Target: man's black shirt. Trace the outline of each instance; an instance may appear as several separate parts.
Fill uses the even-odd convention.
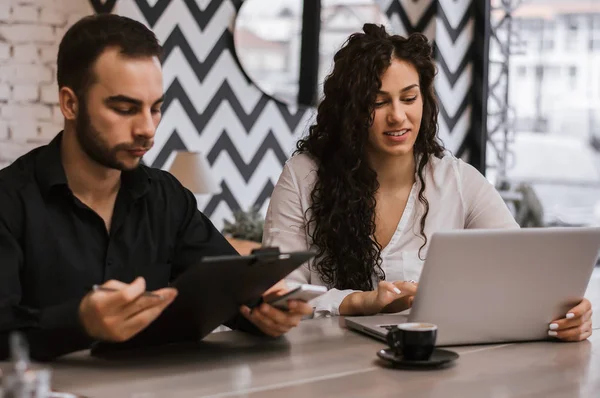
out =
[[[148,291],[165,287],[189,266],[204,256],[237,254],[227,241],[198,209],[194,195],[186,189],[169,173],[141,165],[134,170],[122,172],[120,189],[115,204],[109,233],[102,218],[75,197],[69,188],[61,161],[60,148],[62,132],[49,145],[34,149],[0,172],[0,357],[7,358],[7,342],[10,331],[19,330],[24,332],[29,342],[32,356],[39,359],[48,359],[70,352],[89,347],[93,341],[83,330],[79,320],[78,309],[81,300],[94,285],[113,279],[129,283],[139,276],[145,277]],[[193,337],[193,331],[183,318],[169,312],[169,308],[143,334],[149,339],[168,341]],[[243,317],[238,315],[228,326],[256,331]]]

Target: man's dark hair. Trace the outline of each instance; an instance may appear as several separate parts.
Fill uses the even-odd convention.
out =
[[[139,22],[129,18],[112,14],[103,14],[84,17],[68,29],[59,46],[57,62],[57,80],[59,88],[67,86],[71,88],[79,98],[82,98],[94,80],[92,66],[101,53],[108,47],[118,47],[123,55],[130,57],[144,57],[161,56],[162,48],[153,32]]]

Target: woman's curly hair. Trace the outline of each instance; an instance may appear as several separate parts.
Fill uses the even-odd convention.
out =
[[[367,160],[368,131],[373,121],[376,96],[381,87],[381,76],[390,65],[393,58],[409,62],[418,70],[420,88],[423,99],[423,111],[421,125],[414,147],[414,153],[420,185],[418,197],[425,209],[420,222],[420,233],[424,241],[422,249],[428,241],[424,231],[426,217],[429,211],[429,204],[423,193],[425,189],[424,170],[431,156],[442,157],[444,149],[437,137],[437,124],[438,106],[434,91],[434,79],[436,71],[432,55],[432,48],[424,35],[416,33],[406,38],[396,35],[389,35],[381,25],[365,24],[362,33],[352,34],[342,48],[335,54],[333,71],[326,78],[324,84],[324,96],[318,107],[317,122],[310,127],[308,135],[298,142],[296,153],[306,153],[318,163],[317,180],[311,194],[312,205],[308,210],[311,214],[307,224],[307,229],[318,251],[314,266],[325,284],[338,289],[354,289],[366,291],[374,289],[374,279],[385,280],[385,274],[381,266],[381,245],[375,240],[375,194],[379,187],[376,173],[370,166]]]

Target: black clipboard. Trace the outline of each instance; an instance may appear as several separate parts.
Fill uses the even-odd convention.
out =
[[[207,257],[202,258],[199,263],[191,266],[171,284],[178,290],[177,304],[179,308],[184,311],[198,332],[198,338],[202,339],[220,325],[233,318],[239,311],[240,306],[245,304],[251,307],[259,303],[264,292],[304,263],[315,256],[314,252],[307,251],[286,253],[282,253],[276,248],[263,248],[254,250],[251,255],[243,256],[234,255]]]

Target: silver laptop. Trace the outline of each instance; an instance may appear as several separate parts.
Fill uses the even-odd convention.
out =
[[[584,295],[600,250],[600,228],[531,228],[516,230],[461,230],[437,233],[432,236],[429,250],[419,282],[419,288],[410,313],[345,318],[347,327],[384,341],[387,333],[394,325],[404,322],[430,322],[438,325],[437,345],[441,346],[542,340],[547,338],[548,326],[551,321],[565,316],[566,312],[578,303]]]

